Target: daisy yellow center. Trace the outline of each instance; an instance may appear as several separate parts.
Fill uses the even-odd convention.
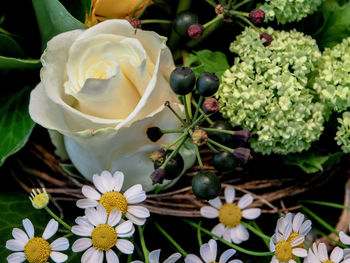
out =
[[[116,209],[120,211],[124,215],[127,211],[127,201],[126,199],[121,193],[117,192],[108,192],[104,194],[103,194],[100,199],[99,204],[103,205],[106,210],[107,214],[109,215],[112,210]]]
[[[24,249],[25,256],[27,260],[31,263],[43,263],[47,261],[49,257],[51,252],[51,248],[49,243],[47,241],[40,237],[34,237],[29,240],[25,246]]]
[[[299,234],[294,232],[292,233],[291,233],[288,239],[286,240],[291,243],[293,240],[299,236],[301,235]],[[297,246],[295,247],[298,248],[303,248],[303,243],[302,243]]]
[[[321,262],[323,263],[334,263],[334,262],[330,260],[326,260],[326,261]]]
[[[94,229],[91,236],[92,238],[92,243],[95,248],[99,250],[107,251],[111,249],[112,247],[116,245],[117,238],[117,234],[115,229],[109,225],[103,224],[104,225],[99,225],[95,228]]]
[[[219,211],[219,221],[227,227],[231,228],[234,227],[238,226],[240,224],[242,217],[242,212],[241,210],[236,204],[232,203],[227,203],[223,205],[222,206]]]
[[[292,253],[292,247],[290,242],[283,240],[282,240],[277,243],[275,251],[275,254],[277,258],[280,262],[287,262],[295,257],[294,256]]]
[[[49,200],[49,199],[48,195],[44,193],[41,193],[37,195],[33,198],[32,202],[35,206],[35,207],[40,209],[45,207],[48,204]]]

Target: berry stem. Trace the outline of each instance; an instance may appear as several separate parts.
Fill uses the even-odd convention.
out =
[[[204,98],[203,96],[200,96],[198,103],[196,107],[196,110],[194,115],[193,120],[194,121],[197,119],[200,108],[200,105],[202,105]]]
[[[146,0],[146,4],[145,4],[140,12],[137,16],[138,19],[141,17],[149,4],[150,0]]]
[[[197,228],[197,237],[200,248],[203,244],[203,243],[201,235],[201,229],[199,228]],[[202,220],[200,220],[198,224],[200,227],[202,223]]]
[[[155,24],[153,23],[162,24],[172,24],[172,21],[171,20],[157,19],[143,19],[145,20],[141,20],[141,24]]]
[[[213,1],[211,0],[205,0],[208,4],[215,8],[217,4]]]
[[[162,169],[166,169],[165,168],[167,164],[170,160],[170,159],[176,155],[182,146],[188,138],[186,137],[185,136],[171,153],[161,166],[158,168]]]
[[[142,226],[138,226],[138,228],[140,239],[142,249],[145,259],[145,263],[150,263],[149,258],[149,251],[146,246],[143,232],[143,228]]]
[[[72,227],[70,226],[66,223],[60,218],[51,210],[46,206],[46,207],[43,208],[47,211],[47,213],[50,215],[64,227],[68,230],[71,231]]]
[[[257,27],[247,18],[243,16],[239,15],[236,16],[245,22],[250,26],[256,30],[259,31]]]
[[[225,130],[213,128],[207,128],[201,127],[202,130],[212,132],[218,132],[234,135],[235,133],[235,131]]]
[[[246,17],[249,17],[249,13],[247,12],[238,11],[234,10],[231,10],[230,13],[234,15]]]
[[[168,239],[177,250],[181,253],[183,257],[186,257],[187,255],[186,251],[167,233],[157,222],[153,221],[154,224],[161,233]]]
[[[209,116],[206,115],[205,118],[206,120],[210,125],[214,123],[209,117]],[[197,103],[193,98],[192,100],[192,104],[196,107],[198,107],[199,103],[198,105]],[[203,113],[203,111],[200,107],[199,105],[199,112],[202,113]]]
[[[209,138],[208,137],[208,142],[219,147],[220,148],[221,148],[231,153],[235,152],[233,151],[235,150],[231,148],[221,144]]]
[[[132,12],[131,16],[132,18],[135,17],[135,13],[137,12],[140,7],[146,0],[140,0],[140,1],[135,7]]]
[[[214,146],[213,146],[208,142],[206,142],[206,144],[211,151],[215,153],[219,152],[220,151],[216,150]]]
[[[180,121],[184,126],[185,128],[187,125],[183,119],[179,115],[171,106],[169,101],[167,101],[166,103],[165,101],[165,106],[169,108],[172,112]]]
[[[245,5],[245,4],[250,2],[251,1],[253,0],[244,0],[240,2],[234,6],[234,9],[237,9],[242,6]],[[229,0],[231,1],[233,0]]]
[[[179,129],[167,130],[161,130],[163,129],[159,130],[164,134],[175,133],[183,133],[184,132],[183,129]]]
[[[171,143],[163,149],[165,150],[163,151],[166,151],[170,149],[171,147],[175,145],[179,142],[186,136],[187,136],[187,132],[184,132],[184,133]]]
[[[200,154],[198,146],[195,144],[194,144],[196,155],[198,162],[199,165],[202,171],[204,169]]]
[[[206,115],[204,112],[191,124],[191,126],[187,129],[192,129],[196,127],[198,123],[202,121]]]
[[[181,99],[184,106],[186,118],[187,122],[190,122],[190,117],[188,109],[188,106],[186,100],[186,96],[181,96]]]
[[[232,8],[232,0],[229,0],[228,3],[227,8],[230,9]]]

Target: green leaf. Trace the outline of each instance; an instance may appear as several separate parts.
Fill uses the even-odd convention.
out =
[[[207,49],[199,51],[193,53],[195,54],[190,54],[188,60],[187,58],[186,66],[190,67],[194,72],[197,78],[201,73],[206,72],[214,72],[218,77],[220,79],[223,73],[230,67],[229,65],[225,54],[221,52],[217,51],[215,52],[208,50],[205,50]]]
[[[40,60],[36,59],[24,59],[14,58],[10,57],[0,56],[0,70],[4,70],[21,69],[21,70],[26,69],[38,69],[41,67],[41,63]]]
[[[44,49],[48,41],[53,37],[61,33],[72,30],[77,29],[83,29],[87,27],[83,24],[72,16],[64,7],[58,0],[32,0],[33,5],[40,31],[42,40],[42,45]]]
[[[309,173],[314,173],[325,170],[324,169],[324,167],[330,167],[337,163],[344,154],[343,152],[338,152],[324,156],[319,155],[318,153],[312,152],[305,152],[305,153],[289,155],[284,158],[284,163],[288,165],[295,165],[301,168],[304,172]]]
[[[0,36],[0,55],[4,56],[15,57],[23,57],[24,55],[24,53],[22,49],[14,39],[7,35],[3,34],[1,35]]]
[[[0,149],[0,167],[6,159],[6,158],[20,150],[24,146],[28,139],[34,126],[34,123],[31,119],[29,115],[28,108],[30,89],[31,88],[27,87],[18,92],[9,96],[5,97],[0,100],[0,135],[2,142]]]
[[[328,47],[332,47],[336,44],[341,42],[343,38],[346,38],[350,36],[350,2],[345,3],[344,5],[340,6],[336,0],[325,0],[320,8],[324,20],[323,24],[320,28],[314,35],[314,36],[318,41],[320,47],[323,48]]]

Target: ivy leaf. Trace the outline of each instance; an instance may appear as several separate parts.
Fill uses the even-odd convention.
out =
[[[223,73],[230,67],[227,60],[226,55],[223,53],[218,51],[214,52],[209,50],[202,50],[200,51],[194,52],[194,54],[190,54],[188,60],[187,58],[186,66],[190,67],[194,72],[197,78],[201,73],[206,72],[214,72],[217,76],[220,79]]]
[[[332,47],[342,41],[342,39],[346,38],[350,36],[350,1],[341,6],[336,0],[325,0],[320,8],[324,20],[323,24],[320,28],[314,35],[314,36],[318,41],[320,47],[323,48],[328,47]]]
[[[34,126],[34,123],[31,119],[29,115],[28,108],[30,90],[30,87],[26,87],[16,93],[0,99],[0,136],[2,140],[2,144],[0,148],[0,167],[6,159],[6,158],[20,150],[24,146],[28,139]]]

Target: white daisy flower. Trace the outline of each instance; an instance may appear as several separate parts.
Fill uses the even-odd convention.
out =
[[[142,202],[146,199],[146,195],[142,188],[141,184],[134,185],[127,190],[123,194],[120,192],[122,188],[124,180],[124,174],[118,171],[111,175],[111,173],[107,171],[103,171],[101,175],[95,174],[93,176],[93,182],[98,191],[91,187],[86,185],[82,187],[82,192],[86,199],[77,200],[77,206],[84,209],[97,206],[99,204],[104,206],[108,214],[113,210],[116,209],[122,212],[122,215],[124,215],[136,225],[143,225],[148,217],[150,216],[149,210],[143,206],[135,205]]]
[[[309,252],[307,257],[304,262],[307,263],[339,263],[343,258],[344,252],[343,254],[343,249],[339,248],[340,247],[335,247],[331,253],[330,257],[328,257],[328,253],[326,245],[324,243],[320,243],[317,247],[316,243],[313,243],[312,249],[310,248],[309,247]],[[350,259],[347,260],[341,262],[345,263],[349,263]]]
[[[78,217],[75,221],[78,225],[72,226],[72,232],[77,235],[85,237],[75,241],[72,247],[73,252],[80,252],[86,250],[81,259],[82,263],[94,262],[95,263],[103,263],[104,251],[106,255],[106,259],[108,263],[118,263],[119,260],[116,254],[112,249],[115,245],[123,254],[133,254],[134,246],[129,240],[121,239],[132,236],[134,232],[134,228],[132,222],[129,220],[119,224],[122,215],[120,211],[116,209],[111,211],[108,217],[105,208],[101,205],[97,205],[97,208],[87,208],[85,211],[85,217]]]
[[[300,212],[296,214],[289,213],[284,217],[282,217],[278,220],[276,228],[276,233],[283,235],[284,229],[285,229],[287,225],[291,225],[292,229],[292,233],[291,233],[288,241],[292,240],[296,237],[301,235],[305,237],[310,231],[312,228],[312,224],[311,220],[305,220],[305,216],[301,213]]]
[[[161,250],[159,249],[151,252],[150,253],[148,258],[149,258],[150,263],[159,263],[160,253]],[[173,263],[177,261],[177,260],[181,258],[181,254],[179,253],[174,253],[165,260],[164,263]],[[142,263],[144,262],[140,261],[136,260],[138,261],[133,261],[130,263]]]
[[[68,249],[69,245],[68,239],[64,238],[59,238],[54,241],[50,244],[47,240],[51,238],[57,232],[59,223],[53,219],[50,220],[45,229],[42,237],[34,237],[34,227],[31,221],[26,218],[22,222],[24,228],[26,232],[18,228],[14,228],[12,232],[14,239],[8,240],[6,243],[6,248],[13,251],[19,251],[11,254],[6,258],[9,263],[20,263],[28,260],[29,263],[43,263],[47,262],[49,257],[55,262],[58,263],[65,262],[68,258],[68,256],[64,254],[56,251],[63,251]]]
[[[203,244],[200,248],[200,254],[203,261],[200,258],[193,254],[189,254],[185,259],[185,263],[217,263],[226,263],[236,252],[237,251],[233,249],[229,249],[222,253],[220,257],[219,261],[216,261],[217,255],[217,244],[215,240],[211,239],[208,243]],[[229,263],[244,263],[240,260],[236,259],[228,262]]]
[[[235,198],[235,190],[231,185],[225,188],[224,194],[226,203],[224,205],[218,197],[212,200],[208,201],[211,206],[206,206],[202,207],[200,211],[202,216],[208,218],[218,218],[220,222],[213,228],[211,232],[219,237],[223,237],[226,241],[231,242],[238,244],[249,239],[249,234],[247,230],[241,223],[242,218],[249,219],[255,219],[260,216],[261,212],[260,208],[252,208],[246,209],[253,201],[252,195],[246,194],[239,200],[237,204],[233,202]]]
[[[270,242],[270,251],[276,253],[271,260],[271,263],[296,263],[296,257],[303,257],[303,258],[307,256],[307,250],[303,248],[303,243],[305,239],[305,235],[299,235],[295,237],[291,236],[293,229],[292,225],[288,218],[283,223],[282,219],[279,220],[277,226],[276,233],[271,237]]]
[[[339,237],[341,242],[346,245],[350,245],[350,236],[346,234],[342,231],[339,232]],[[346,259],[350,259],[350,249],[344,249],[344,257],[345,261]],[[350,224],[349,226],[349,231],[350,229]]]

